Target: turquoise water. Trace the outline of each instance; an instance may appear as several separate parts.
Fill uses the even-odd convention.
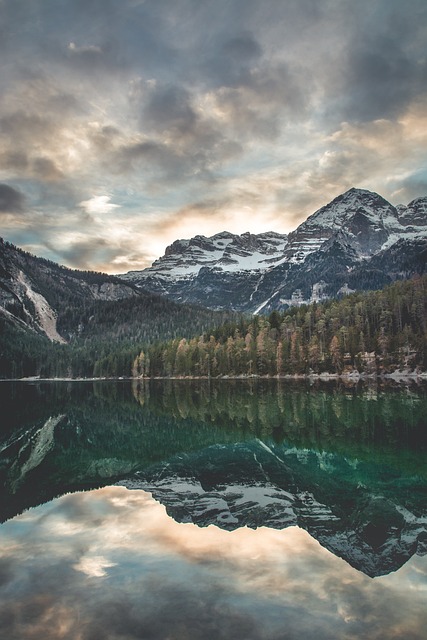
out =
[[[280,384],[275,381],[171,382],[123,383],[1,383],[0,479],[2,484],[0,539],[0,637],[17,638],[424,638],[427,619],[427,441],[425,388],[417,386],[398,387]]]

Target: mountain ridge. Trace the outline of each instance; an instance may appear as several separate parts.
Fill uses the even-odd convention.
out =
[[[120,275],[121,279],[178,301],[203,304],[211,308],[256,313],[281,310],[294,305],[339,296],[348,291],[382,287],[396,280],[425,272],[427,244],[427,197],[416,198],[407,205],[393,205],[374,192],[353,187],[316,211],[289,234],[279,234],[273,231],[260,234],[245,233],[241,235],[222,232],[210,237],[198,235],[191,239],[177,240],[166,248],[165,254],[146,269]],[[371,286],[367,286],[366,273],[375,257]],[[331,264],[337,260],[337,253],[341,253],[340,269],[333,271]],[[402,266],[406,255],[406,267],[398,271],[393,267],[396,260]],[[313,279],[309,273],[325,273],[326,278]],[[389,249],[395,247],[392,263]],[[400,256],[395,255],[400,247]]]
[[[166,310],[167,304],[196,305],[210,312],[243,312],[267,314],[271,311],[339,297],[356,290],[380,289],[394,281],[425,273],[427,260],[427,197],[417,198],[408,204],[395,207],[373,192],[352,188],[315,212],[293,232],[287,235],[274,232],[236,234],[221,232],[209,238],[199,235],[187,240],[176,240],[150,268],[118,277],[95,272],[73,270],[30,254],[5,241],[0,240],[0,320],[58,343],[68,342],[94,334],[94,325],[106,332],[104,337],[146,341],[147,335],[144,327],[145,307],[152,306],[150,323],[152,327],[154,309],[158,309],[157,328],[188,312],[187,308]],[[178,334],[170,326],[166,337]],[[164,312],[169,316],[162,321]]]

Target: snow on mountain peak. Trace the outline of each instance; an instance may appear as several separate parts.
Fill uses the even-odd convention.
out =
[[[252,234],[248,232],[238,235],[225,231],[210,237],[197,235],[190,239],[183,239],[177,240],[167,247],[164,256],[155,261],[152,266],[139,273],[148,276],[157,276],[167,279],[194,277],[204,267],[219,269],[223,271],[255,271],[259,269],[265,269],[265,261],[268,260],[270,264],[282,258],[287,239],[286,235],[273,232],[267,232],[260,234]]]
[[[339,228],[356,216],[364,216],[370,220],[374,221],[383,222],[387,221],[393,225],[397,221],[398,217],[396,208],[383,198],[374,192],[362,189],[352,188],[337,197],[328,204],[324,206],[308,217],[306,221],[302,223],[298,229],[314,226],[318,227]]]
[[[414,199],[405,207],[399,206],[399,221],[406,226],[410,225],[418,227],[422,226],[427,227],[427,196]]]
[[[411,247],[417,242],[427,239],[427,197],[414,199],[408,206],[400,205],[396,207],[374,192],[353,187],[314,213],[288,235],[271,231],[258,234],[246,232],[239,235],[224,231],[209,237],[198,235],[190,239],[178,239],[166,249],[165,255],[154,262],[151,267],[138,272],[131,272],[121,277],[153,292],[170,296],[173,300],[194,302],[219,309],[223,308],[259,310],[295,303],[296,292],[306,285],[305,297],[320,281],[324,281],[322,292],[334,286],[329,280],[334,269],[334,282],[347,282],[353,270],[362,269],[372,259],[391,249],[402,239],[406,239]],[[422,269],[422,257],[416,257],[414,269]],[[397,274],[399,278],[409,267],[402,266]],[[414,255],[419,256],[421,249],[413,248]],[[290,282],[296,283],[293,291]]]
[[[372,255],[390,239],[391,235],[405,232],[399,219],[399,211],[386,200],[374,192],[353,187],[318,210],[310,216],[290,235],[286,255],[290,263],[299,263],[304,262],[307,256],[315,251],[334,234],[344,230],[353,240],[354,246],[358,251],[361,257]]]

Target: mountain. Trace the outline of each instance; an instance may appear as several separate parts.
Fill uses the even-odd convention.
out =
[[[0,239],[0,313],[14,323],[46,336],[53,341],[61,343],[66,342],[65,336],[58,332],[58,317],[64,310],[94,301],[114,301],[141,295],[139,291],[130,283],[125,283],[116,277],[94,272],[72,270],[49,261],[32,255]]]
[[[35,375],[76,377],[98,375],[130,375],[132,363],[142,344],[148,344],[157,340],[191,336],[223,323],[231,317],[226,311],[220,313],[204,308],[179,304],[125,282],[116,277],[94,272],[72,270],[29,254],[6,242],[0,240],[0,377],[18,377]]]
[[[418,517],[409,509],[402,494],[397,491],[387,491],[373,467],[366,467],[358,461],[344,459],[329,453],[298,449],[256,439],[248,442],[229,445],[215,445],[191,454],[182,453],[168,461],[139,472],[134,477],[122,480],[119,484],[130,489],[142,489],[151,493],[177,522],[191,522],[203,527],[213,525],[231,531],[244,526],[255,529],[262,526],[277,529],[298,526],[304,529],[324,547],[370,577],[387,574],[398,569],[415,553],[423,556],[427,551],[425,536],[425,509]],[[414,485],[414,502],[422,503],[423,489]],[[372,475],[368,486],[356,483],[369,471]]]
[[[167,248],[164,256],[155,261],[151,267],[120,276],[123,280],[178,301],[202,304],[215,309],[227,309],[258,313],[338,296],[350,291],[380,288],[397,279],[403,279],[425,271],[427,254],[427,197],[419,198],[406,205],[393,206],[378,194],[365,190],[352,188],[313,214],[294,231],[288,235],[272,233],[234,235],[225,231],[210,238],[199,235],[189,240],[177,240]]]
[[[240,235],[223,232],[208,238],[199,235],[189,240],[177,240],[167,248],[163,257],[155,261],[152,266],[142,271],[131,272],[120,277],[125,281],[162,295],[166,295],[172,299],[180,302],[189,301],[216,309],[227,308],[244,308],[247,301],[248,291],[255,291],[261,274],[283,261],[283,255],[287,242],[287,236],[271,232],[256,235],[248,233]],[[234,304],[223,303],[234,299]]]

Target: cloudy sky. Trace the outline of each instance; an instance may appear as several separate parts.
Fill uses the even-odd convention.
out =
[[[0,0],[0,235],[34,253],[70,266],[119,273],[149,265],[173,240],[198,234],[211,235],[225,229],[233,232],[290,231],[315,210],[351,186],[372,189],[396,204],[427,194],[427,4],[425,0],[195,0]]]

